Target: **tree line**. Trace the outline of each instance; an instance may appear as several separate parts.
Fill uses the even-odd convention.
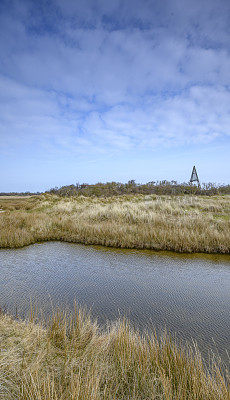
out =
[[[0,196],[23,196],[21,197],[25,196],[38,195],[42,193],[40,192],[32,192],[26,191],[28,192],[0,192]]]
[[[230,185],[220,185],[213,183],[204,183],[199,187],[190,183],[179,183],[175,181],[169,181],[165,180],[161,181],[152,181],[144,184],[136,183],[135,180],[131,180],[126,183],[113,182],[90,184],[85,183],[79,184],[80,183],[63,186],[59,188],[57,187],[53,188],[46,192],[47,193],[63,196],[89,196],[106,197],[118,195],[135,194],[141,194],[148,195],[152,194],[161,195],[181,195],[185,194],[206,195],[230,194]]]

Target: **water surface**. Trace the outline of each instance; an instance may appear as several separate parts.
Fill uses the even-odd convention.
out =
[[[230,315],[229,311],[230,297],[230,256],[177,255],[168,253],[148,251],[115,249],[56,242],[49,242],[12,250],[0,249],[0,306],[14,313],[22,314],[27,312],[31,301],[41,306],[46,311],[57,305],[72,307],[75,299],[79,305],[86,306],[91,309],[93,315],[102,323],[124,315],[132,321],[133,325],[142,329],[154,329],[158,331],[165,327],[182,340],[194,338],[205,355],[211,350],[217,351],[226,362],[227,358],[226,351],[229,347],[230,331]]]

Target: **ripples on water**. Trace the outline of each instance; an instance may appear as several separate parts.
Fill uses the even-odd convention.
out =
[[[0,306],[14,313],[24,314],[28,311],[30,300],[36,305],[40,305],[46,313],[52,306],[72,307],[75,299],[79,305],[86,306],[91,309],[93,315],[102,323],[125,315],[132,321],[133,325],[142,329],[154,329],[158,331],[165,327],[181,339],[187,339],[194,338],[198,343],[200,349],[205,353],[210,349],[216,349],[223,359],[227,360],[226,351],[229,347],[230,317],[229,311],[230,297],[230,256],[219,256],[179,255],[160,252],[114,249],[55,242],[50,242],[13,250],[0,249],[0,266],[1,270],[0,291]]]

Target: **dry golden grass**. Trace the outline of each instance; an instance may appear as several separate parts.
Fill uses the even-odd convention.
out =
[[[153,195],[147,196],[142,195],[120,196],[105,199],[93,197],[62,198],[50,195],[44,195],[23,199],[0,199],[0,208],[6,212],[0,213],[0,247],[17,247],[40,241],[57,240],[79,243],[131,248],[141,248],[182,252],[230,253],[230,195],[209,197],[197,196],[157,196]]]
[[[154,335],[144,336],[132,330],[127,322],[123,321],[114,324],[102,332],[94,321],[80,311],[69,319],[61,313],[54,315],[47,328],[32,322],[16,321],[5,315],[0,315],[0,398],[6,400],[95,400],[104,399],[139,400],[143,399],[174,400],[230,400],[230,394],[226,379],[227,373],[214,363],[207,372],[199,353],[188,346],[178,346],[167,334],[158,339]],[[56,240],[121,247],[131,247],[191,252],[230,253],[230,196],[207,197],[183,196],[124,196],[105,199],[80,197],[74,198],[63,198],[47,195],[33,198],[13,199],[0,199],[0,207],[4,212],[0,214],[0,246],[14,248],[39,241]]]
[[[230,395],[227,372],[215,363],[207,370],[198,351],[188,346],[180,347],[166,334],[158,338],[154,335],[142,335],[132,330],[126,321],[118,321],[103,331],[83,311],[77,311],[71,318],[62,313],[56,313],[45,328],[33,322],[14,321],[11,317],[4,315],[0,316],[0,336],[1,340],[0,363],[0,398],[4,400],[113,400],[118,399],[149,400],[230,400]]]

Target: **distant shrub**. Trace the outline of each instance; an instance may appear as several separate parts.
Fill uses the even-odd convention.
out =
[[[199,187],[195,185],[187,183],[179,183],[175,181],[170,181],[164,180],[155,182],[153,181],[143,184],[136,183],[133,179],[127,182],[128,183],[113,182],[90,184],[85,184],[87,183],[65,186],[52,188],[46,193],[55,194],[61,196],[76,196],[80,195],[87,196],[105,197],[128,194],[141,194],[148,195],[152,194],[161,195],[185,195],[183,194],[206,195],[230,194],[230,185],[219,185],[212,183],[204,183]]]

